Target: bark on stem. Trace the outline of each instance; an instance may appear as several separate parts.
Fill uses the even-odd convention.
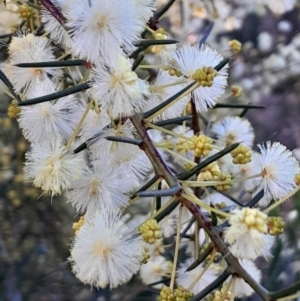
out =
[[[51,0],[40,0],[41,4],[45,7],[60,24],[66,29],[65,26],[67,19],[65,18],[61,12],[54,4]]]

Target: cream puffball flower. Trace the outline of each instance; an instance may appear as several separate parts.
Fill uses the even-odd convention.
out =
[[[79,105],[74,96],[70,95],[59,99],[55,101],[39,103],[34,105],[21,107],[21,111],[18,118],[19,125],[23,132],[24,137],[31,142],[37,142],[48,141],[55,138],[65,141],[71,136],[83,113],[83,107]],[[57,92],[56,86],[52,85],[41,84],[31,88],[29,93],[32,98],[38,97]]]
[[[225,143],[226,145],[230,145],[234,143],[239,142],[248,147],[252,147],[253,142],[254,138],[254,131],[249,121],[245,119],[235,116],[228,116],[215,123],[212,128],[212,132],[216,134],[219,141]]]
[[[81,130],[80,136],[83,142],[84,141],[85,141],[92,138],[96,133],[99,133],[99,129],[102,129],[106,127],[111,122],[109,118],[105,112],[102,112],[98,113],[94,110],[89,110],[89,111],[83,123]]]
[[[111,136],[134,138],[134,134],[135,130],[131,122],[127,119],[124,123],[119,123],[116,125],[107,127],[103,130],[95,129],[95,133],[89,140],[88,145],[92,159],[98,159],[102,157],[111,155],[115,153],[118,155],[124,155],[128,153],[128,157],[135,153],[137,148],[133,145],[119,142],[113,142],[105,139],[102,137]],[[103,126],[98,123],[100,128]],[[95,125],[96,127],[97,123],[96,121]]]
[[[188,259],[185,263],[181,264],[178,270],[177,271],[177,276],[176,281],[178,285],[182,285],[183,287],[188,288],[194,283],[195,283],[191,289],[191,291],[195,294],[199,293],[201,291],[205,288],[212,282],[216,279],[221,270],[219,266],[212,264],[198,281],[196,281],[199,275],[203,270],[204,269],[203,264],[198,265],[197,267],[190,271],[186,271],[186,269],[193,263],[193,259]]]
[[[104,160],[92,161],[92,169],[90,170],[84,175],[74,184],[74,188],[66,192],[67,199],[76,209],[76,210],[85,215],[87,219],[97,212],[106,209],[113,209],[118,210],[127,203],[129,197],[124,194],[128,191],[129,181],[124,178],[120,179],[120,172],[118,169],[112,170],[110,164]]]
[[[246,178],[250,177],[250,178],[242,182],[245,190],[249,192],[252,192],[257,186],[260,182],[260,179],[255,177],[256,178],[251,178],[252,177],[250,176],[256,175],[260,172],[261,172],[260,167],[260,159],[261,155],[258,153],[253,151],[252,154],[252,161],[246,164],[240,164],[236,165],[238,169],[239,169],[237,174],[236,172],[235,178],[242,177]]]
[[[126,218],[122,217],[114,211],[108,211],[104,210],[94,215],[95,216],[84,223],[75,237],[71,249],[71,255],[69,259],[72,265],[72,269],[77,278],[84,283],[103,288],[109,285],[111,289],[129,281],[133,275],[137,273],[140,267],[144,254],[144,244],[142,239],[138,234],[127,227],[126,222]]]
[[[145,97],[149,94],[147,82],[138,78],[136,73],[132,70],[132,64],[130,60],[122,55],[121,52],[116,52],[109,55],[105,61],[97,64],[93,70],[92,76],[93,86],[90,91],[91,95],[98,103],[102,110],[107,111],[111,118],[115,118],[131,116],[134,112],[141,112],[145,104]]]
[[[223,59],[223,58],[217,51],[212,49],[208,46],[203,44],[200,47],[198,43],[194,45],[186,45],[173,51],[169,51],[162,55],[161,62],[165,65],[178,71],[189,79],[188,84],[194,81],[192,78],[196,71],[204,67],[211,67],[213,68],[219,64]],[[228,64],[219,70],[210,87],[206,86],[206,87],[201,86],[194,90],[192,93],[197,112],[205,112],[209,108],[213,107],[225,91],[227,85],[228,69]]]
[[[272,142],[268,141],[265,145],[262,144],[258,145],[260,152],[260,158],[259,167],[262,177],[259,185],[256,190],[257,191],[264,189],[264,195],[263,199],[259,203],[260,205],[265,206],[273,199],[277,200],[283,197],[297,187],[294,179],[296,174],[299,173],[299,163],[290,150],[289,150],[283,145],[278,142]]]
[[[236,277],[234,287],[230,289],[231,293],[236,297],[239,298],[251,296],[254,292],[254,291],[250,286],[250,285],[245,282],[242,278],[238,277]],[[260,283],[261,279],[261,272],[256,266],[254,262],[246,259],[240,259],[239,262],[244,269],[256,280],[256,282]]]
[[[72,41],[70,37],[70,36],[66,30],[48,10],[42,6],[41,11],[41,21],[43,22],[45,30],[50,36],[52,40],[53,40],[59,44],[69,49],[72,45]],[[65,15],[68,8],[68,7],[72,5],[70,1],[66,0],[52,0],[53,3],[56,8],[61,11],[63,15]]]
[[[109,160],[113,170],[116,169],[120,170],[120,175],[121,179],[124,178],[130,183],[129,190],[138,188],[141,184],[143,180],[145,180],[148,175],[153,171],[153,167],[149,159],[144,152],[137,147],[136,146],[131,154],[127,153],[120,155],[116,152],[111,155],[110,158],[106,158]]]
[[[26,153],[26,159],[24,169],[26,177],[33,180],[33,185],[40,188],[46,192],[50,192],[52,196],[61,194],[63,190],[73,188],[74,181],[79,179],[84,172],[84,163],[82,157],[74,155],[65,154],[65,146],[58,138],[47,143],[44,142],[40,144],[34,143],[32,145],[32,149]]]
[[[177,93],[186,86],[182,84],[175,84],[177,81],[180,82],[185,78],[175,78],[170,76],[168,72],[160,70],[157,75],[156,80],[150,88],[151,93],[147,102],[147,106],[146,111],[150,110]],[[190,100],[190,97],[186,96],[161,113],[161,114],[154,119],[154,121],[164,120],[173,118],[181,116],[185,108]],[[173,83],[175,85],[168,86],[168,85]]]
[[[244,258],[253,260],[262,255],[265,256],[269,255],[269,251],[274,241],[268,234],[267,219],[268,216],[257,209],[247,208],[233,210],[230,216],[229,221],[230,227],[226,228],[224,232],[224,240],[229,244],[229,248],[233,255],[239,258]]]
[[[146,24],[144,17],[149,14],[147,6],[144,6],[145,11],[137,8],[141,5],[136,5],[135,1],[121,0],[91,0],[89,1],[75,0],[69,7],[66,13],[67,22],[66,27],[70,28],[70,33],[73,43],[72,48],[72,52],[76,55],[89,61],[96,64],[100,57],[106,57],[112,49],[122,47],[128,53],[134,49],[133,43],[138,40],[139,34],[143,31]]]
[[[137,11],[136,15],[137,17],[142,19],[146,24],[153,15],[157,8],[157,0],[128,0],[131,1],[135,6],[135,10]]]
[[[163,277],[170,277],[172,265],[172,262],[166,260],[166,258],[162,256],[158,255],[159,256],[151,256],[147,263],[142,265],[140,269],[140,276],[142,280],[146,285],[151,283],[154,282],[162,280]],[[154,286],[154,288],[158,288],[162,287],[162,284]]]
[[[11,65],[22,63],[40,62],[51,61],[55,60],[53,53],[54,48],[51,45],[49,40],[45,37],[38,37],[32,34],[22,35],[13,37],[8,49],[9,53],[9,61]],[[25,95],[30,86],[38,86],[42,84],[46,84],[50,85],[52,81],[48,76],[49,75],[55,80],[59,80],[62,76],[62,70],[59,68],[47,67],[49,68],[22,68],[14,66],[11,66],[11,74],[10,79],[16,92],[19,93],[23,88]]]

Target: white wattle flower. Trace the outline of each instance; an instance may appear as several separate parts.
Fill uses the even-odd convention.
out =
[[[260,256],[266,256],[270,255],[269,251],[272,246],[274,242],[274,238],[267,234],[268,233],[267,220],[267,215],[263,213],[257,209],[245,208],[233,210],[230,216],[229,221],[230,227],[226,228],[224,232],[224,238],[225,242],[229,244],[229,248],[233,255],[238,258],[244,258],[253,260]]]
[[[87,221],[83,224],[74,239],[71,250],[71,255],[69,259],[72,265],[72,269],[78,279],[84,283],[103,288],[109,285],[111,289],[129,281],[133,275],[137,273],[143,260],[144,250],[144,244],[142,238],[134,231],[126,226],[126,218],[122,217],[117,213],[111,210],[109,211],[103,210]]]
[[[239,298],[251,296],[254,292],[254,291],[250,286],[250,285],[245,282],[242,278],[236,276],[234,288],[230,289],[231,293],[236,297]],[[239,262],[244,269],[250,274],[255,281],[259,283],[261,280],[261,272],[256,266],[254,262],[246,259],[240,259]],[[227,281],[227,283],[230,279],[230,277]]]
[[[107,126],[111,122],[109,118],[105,112],[100,112],[99,114],[94,110],[89,110],[89,111],[86,117],[82,126],[80,136],[83,141],[85,141],[91,138],[97,133]]]
[[[147,102],[147,106],[145,110],[149,110],[155,107],[175,94],[182,90],[186,85],[181,84],[170,86],[167,85],[178,82],[183,80],[185,78],[175,78],[170,76],[168,72],[160,70],[157,75],[156,79],[150,89],[151,93]],[[181,116],[191,97],[186,96],[164,111],[158,116],[153,121],[164,120],[169,119]]]
[[[166,52],[161,59],[162,63],[181,72],[185,76],[189,79],[189,83],[194,81],[192,77],[198,69],[205,67],[216,67],[224,58],[217,51],[212,49],[208,46],[203,44],[199,47],[199,43],[194,45],[186,45],[173,51]],[[225,91],[227,85],[228,69],[228,64],[218,71],[216,76],[213,80],[212,87],[199,87],[192,93],[197,112],[205,112],[209,108],[213,107]]]
[[[49,40],[45,37],[38,37],[32,34],[26,35],[14,36],[8,48],[9,54],[9,61],[11,65],[22,63],[42,62],[55,60],[53,53],[54,48],[51,45]],[[10,79],[16,92],[19,93],[23,88],[25,95],[30,86],[38,86],[42,84],[51,85],[52,81],[49,76],[56,81],[62,77],[62,70],[59,68],[50,67],[44,68],[22,68],[14,66],[11,66],[11,75]]]
[[[17,13],[19,6],[13,3],[8,3],[8,0],[6,3],[6,7],[4,10],[0,8],[0,33],[1,35],[5,34],[9,34],[14,31],[18,29],[22,21],[22,20],[18,13]]]
[[[65,147],[61,140],[56,139],[46,143],[44,142],[40,144],[34,143],[32,145],[32,149],[26,153],[26,159],[24,169],[26,177],[33,180],[33,185],[40,188],[46,192],[50,192],[52,196],[60,194],[65,190],[73,188],[74,181],[79,180],[84,173],[84,163],[82,157],[74,155],[65,154]]]
[[[108,162],[102,160],[92,161],[93,165],[92,169],[84,175],[74,184],[74,188],[67,191],[66,196],[68,201],[78,210],[76,211],[86,215],[87,220],[97,212],[105,209],[113,210],[113,209],[117,210],[128,202],[128,198],[125,194],[128,189],[129,184],[125,177],[121,179],[118,169],[112,170]]]
[[[133,43],[138,39],[139,35],[144,29],[145,24],[144,15],[144,11],[138,10],[135,1],[121,0],[95,0],[85,1],[77,0],[72,2],[66,14],[68,21],[66,25],[70,30],[70,34],[72,38],[73,42],[72,50],[74,54],[93,63],[97,62],[101,56],[106,57],[109,52],[121,46],[124,51],[128,52],[134,49]],[[145,15],[149,14],[148,10]]]
[[[265,146],[264,144],[258,145],[260,151],[260,155],[259,170],[262,174],[261,180],[259,185],[256,190],[257,191],[264,189],[264,198],[258,203],[262,206],[267,206],[272,199],[278,200],[283,197],[297,187],[294,179],[297,173],[299,173],[299,163],[290,150],[289,150],[283,145],[278,142],[272,142],[268,141]]]
[[[145,179],[153,170],[153,167],[149,159],[144,152],[137,147],[135,147],[134,152],[130,155],[129,153],[119,154],[115,152],[111,155],[110,159],[110,163],[113,169],[120,169],[121,170],[120,174],[122,180],[123,176],[129,182],[131,187],[127,187],[131,190],[136,188],[141,185],[141,181]]]
[[[90,139],[88,146],[90,153],[91,160],[105,160],[109,162],[113,170],[121,168],[120,171],[120,178],[124,177],[131,182],[129,189],[136,189],[141,184],[140,181],[145,179],[149,174],[153,168],[151,162],[142,150],[140,150],[138,146],[126,143],[109,141],[104,138],[106,136],[116,136],[134,138],[134,129],[132,123],[128,120],[123,124],[120,123],[114,127],[101,131],[100,132],[97,138]]]
[[[141,18],[146,24],[148,21],[153,15],[157,8],[157,0],[128,0],[130,1],[135,5],[135,9],[137,12],[136,16],[139,18]]]
[[[46,9],[42,6],[41,11],[41,21],[43,22],[45,31],[50,35],[51,39],[58,43],[60,45],[62,45],[67,48],[70,48],[72,44],[72,41],[69,34],[68,33],[52,14]],[[66,0],[52,0],[53,3],[58,10],[60,10],[64,16],[69,6],[72,5],[70,1]]]
[[[163,277],[170,277],[172,264],[169,260],[168,262],[165,257],[159,255],[157,256],[151,256],[147,263],[142,265],[141,266],[140,271],[140,275],[141,279],[146,285],[163,279]],[[159,284],[152,287],[156,288],[161,288],[163,284]]]
[[[83,113],[83,107],[80,107],[74,96],[70,95],[51,102],[45,102],[33,105],[21,107],[21,111],[18,119],[19,125],[23,132],[24,137],[31,142],[36,142],[49,141],[52,139],[64,140],[65,141],[71,136]],[[54,85],[48,86],[44,84],[39,85],[31,88],[29,93],[32,98],[38,97],[57,92],[57,90]]]
[[[117,51],[107,57],[106,61],[98,64],[96,66],[93,70],[92,79],[94,83],[90,91],[91,95],[98,103],[102,110],[107,111],[111,118],[115,118],[131,116],[135,112],[141,112],[145,105],[145,97],[149,94],[147,82],[138,78],[136,73],[132,70],[132,64],[130,60]]]
[[[254,136],[253,129],[249,121],[236,116],[228,116],[215,123],[212,128],[212,132],[216,134],[218,139],[223,142],[228,145],[238,142],[242,143],[243,145],[248,147],[252,147]]]
[[[261,157],[259,153],[253,151],[252,154],[252,158],[251,162],[244,164],[236,164],[239,170],[237,174],[233,177],[237,178],[240,177],[246,177],[244,178],[250,177],[254,175],[257,175],[260,171],[261,173],[260,166],[260,157]],[[252,192],[253,190],[260,182],[259,178],[254,177],[256,178],[251,178],[244,181],[243,182],[244,189],[247,191]]]
[[[131,157],[136,151],[137,147],[133,145],[125,143],[109,141],[103,137],[110,136],[125,137],[130,138],[134,138],[133,134],[135,130],[131,122],[127,119],[124,123],[120,123],[112,127],[107,128],[102,131],[102,123],[98,129],[95,129],[94,135],[89,136],[86,138],[90,138],[88,145],[92,160],[93,159],[97,159],[113,155],[115,152],[116,156],[121,156],[125,155]],[[92,133],[94,131],[91,129]]]
[[[194,262],[191,258],[184,263],[183,264],[182,263],[177,271],[177,276],[176,281],[178,285],[182,285],[183,287],[188,288],[194,283],[195,283],[192,288],[191,291],[195,294],[199,293],[201,291],[205,288],[212,282],[216,279],[221,270],[219,266],[215,264],[212,264],[198,281],[196,281],[199,275],[203,271],[204,267],[203,264],[198,265],[197,267],[190,271],[186,271],[187,268]]]

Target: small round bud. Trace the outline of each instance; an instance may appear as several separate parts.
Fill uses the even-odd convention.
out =
[[[193,144],[188,141],[184,139],[180,139],[176,144],[175,147],[176,151],[180,153],[180,154],[184,154],[189,150],[190,150]]]
[[[225,286],[224,288],[224,285],[220,291],[216,291],[213,295],[213,298],[210,298],[210,301],[230,301],[231,299],[231,292],[229,291],[226,292]],[[226,296],[225,294],[226,293]]]
[[[165,286],[163,286],[160,292],[160,294],[158,298],[159,301],[176,301],[175,297],[172,291],[169,287]]]
[[[21,5],[19,8],[18,13],[19,13],[19,17],[23,19],[25,19],[32,18],[34,14],[33,11],[33,9],[29,6],[25,5]]]
[[[175,76],[179,77],[183,75],[182,74],[179,70],[173,68],[169,68],[168,71],[170,76]]]
[[[144,247],[144,252],[143,256],[144,255],[142,260],[142,264],[147,264],[149,259],[151,256],[149,250],[149,248],[148,247]]]
[[[219,191],[228,191],[232,185],[231,180],[231,175],[229,174],[221,173],[219,176],[218,182],[219,181],[229,181],[229,182],[221,184],[216,185],[216,189]]]
[[[267,222],[268,229],[268,233],[271,235],[276,235],[280,234],[284,232],[285,224],[284,219],[283,221],[282,217],[270,216],[272,217],[268,217]]]
[[[208,156],[212,149],[212,139],[202,134],[198,136],[194,136],[191,138],[193,143],[189,144],[190,149],[193,150],[196,157],[207,156]]]
[[[84,216],[81,216],[79,220],[77,221],[79,222],[74,222],[72,227],[75,232],[75,236],[79,231],[84,222]]]
[[[7,112],[8,117],[14,119],[12,118],[17,118],[19,114],[21,111],[20,106],[19,108],[17,100],[12,100],[12,101],[8,108],[8,114]]]
[[[242,47],[242,43],[237,40],[234,39],[230,41],[229,40],[228,44],[230,48],[233,53],[236,53],[240,52]]]
[[[158,40],[162,40],[167,39],[167,34],[165,30],[163,29],[165,28],[161,28],[157,29],[154,33],[152,33],[154,39]]]
[[[176,289],[174,291],[175,301],[187,301],[193,297],[195,295],[192,292],[186,289],[182,286],[181,285]]]
[[[14,190],[9,190],[6,194],[7,198],[11,200],[15,198],[17,198],[17,196],[18,196],[16,191]]]
[[[241,96],[243,91],[244,90],[240,87],[236,85],[232,85],[234,86],[231,86],[231,92],[233,96],[237,98]]]
[[[214,79],[217,75],[217,71],[211,67],[202,67],[201,69],[197,69],[195,73],[192,76],[192,78],[200,84],[200,86],[205,87],[211,87],[213,83]]]
[[[217,162],[213,162],[202,169],[198,175],[197,180],[200,181],[218,181],[221,174],[222,173],[219,166]]]
[[[149,220],[148,220],[140,226],[139,231],[144,241],[150,244],[154,244],[158,239],[162,238],[162,234],[160,225],[159,225],[155,219],[151,219]]]
[[[294,180],[296,184],[296,185],[300,185],[300,173],[298,173],[298,175],[297,173],[294,179]]]
[[[251,162],[252,158],[252,156],[251,149],[241,144],[231,152],[231,155],[233,159],[232,162],[235,164],[245,164]]]

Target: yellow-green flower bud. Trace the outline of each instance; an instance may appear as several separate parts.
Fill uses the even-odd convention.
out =
[[[144,240],[145,241],[150,244],[154,244],[156,241],[162,237],[161,227],[160,226],[155,219],[151,219],[147,221],[140,226],[139,231],[141,235]]]
[[[251,162],[252,158],[252,156],[251,149],[241,144],[236,148],[231,152],[231,153],[233,160],[231,161],[235,164],[245,164]]]
[[[233,53],[236,53],[240,52],[242,47],[242,43],[237,40],[234,39],[230,41],[229,40],[228,44],[230,48]]]
[[[158,298],[159,301],[176,301],[175,297],[172,290],[168,287],[167,286],[163,286],[160,292],[160,294]]]
[[[202,67],[201,69],[197,69],[195,73],[192,76],[193,80],[197,81],[202,87],[211,87],[213,83],[214,79],[217,75],[217,71],[211,67]]]
[[[167,34],[165,30],[163,29],[165,28],[161,28],[157,29],[154,33],[152,33],[154,39],[159,40],[167,39]]]
[[[220,184],[216,185],[216,189],[219,191],[228,191],[232,185],[232,183],[228,182],[229,183]],[[231,179],[231,175],[229,174],[221,173],[219,176],[218,182],[219,181],[230,181]]]
[[[194,150],[194,153],[196,157],[204,156],[208,156],[212,149],[212,139],[202,134],[198,136],[194,136],[191,138],[193,143],[189,144],[191,150]]]
[[[280,234],[284,232],[285,224],[284,219],[283,221],[282,217],[277,216],[270,216],[272,217],[268,217],[267,222],[268,229],[268,233],[271,235],[276,235]]]
[[[19,114],[21,111],[20,106],[19,108],[17,100],[12,100],[12,101],[8,108],[8,112],[7,114],[9,118],[17,118]]]
[[[179,77],[182,76],[182,73],[178,70],[174,68],[169,68],[168,71],[170,76],[175,76]]]
[[[18,13],[20,18],[25,19],[32,18],[34,14],[33,11],[32,7],[25,5],[21,5],[19,8]]]
[[[297,173],[294,179],[294,180],[296,184],[296,185],[300,185],[300,173],[298,173],[298,175]]]
[[[149,259],[151,256],[149,250],[149,248],[148,247],[144,247],[144,252],[142,262],[142,264],[147,264]]]
[[[219,166],[217,162],[214,162],[208,165],[204,168],[201,171],[198,175],[197,180],[200,181],[218,181],[219,179],[219,177],[222,173]]]
[[[230,301],[231,299],[231,292],[229,291],[227,291],[226,296],[224,296],[225,292],[224,286],[220,291],[216,291],[213,296],[214,297],[209,300],[214,301]]]
[[[176,151],[180,153],[180,154],[184,154],[189,150],[190,150],[192,145],[193,145],[195,144],[191,143],[188,141],[184,139],[180,139],[176,144],[175,147]]]
[[[237,98],[241,96],[243,91],[244,90],[240,87],[236,85],[232,85],[234,86],[231,86],[231,92],[233,96]]]
[[[187,301],[193,297],[195,295],[190,291],[189,291],[182,286],[179,286],[178,288],[174,290],[175,301]]]
[[[83,217],[85,216],[81,216],[79,220],[78,221],[78,222],[73,223],[73,226],[72,227],[75,232],[75,235],[78,233],[81,227],[84,223],[85,218]]]

